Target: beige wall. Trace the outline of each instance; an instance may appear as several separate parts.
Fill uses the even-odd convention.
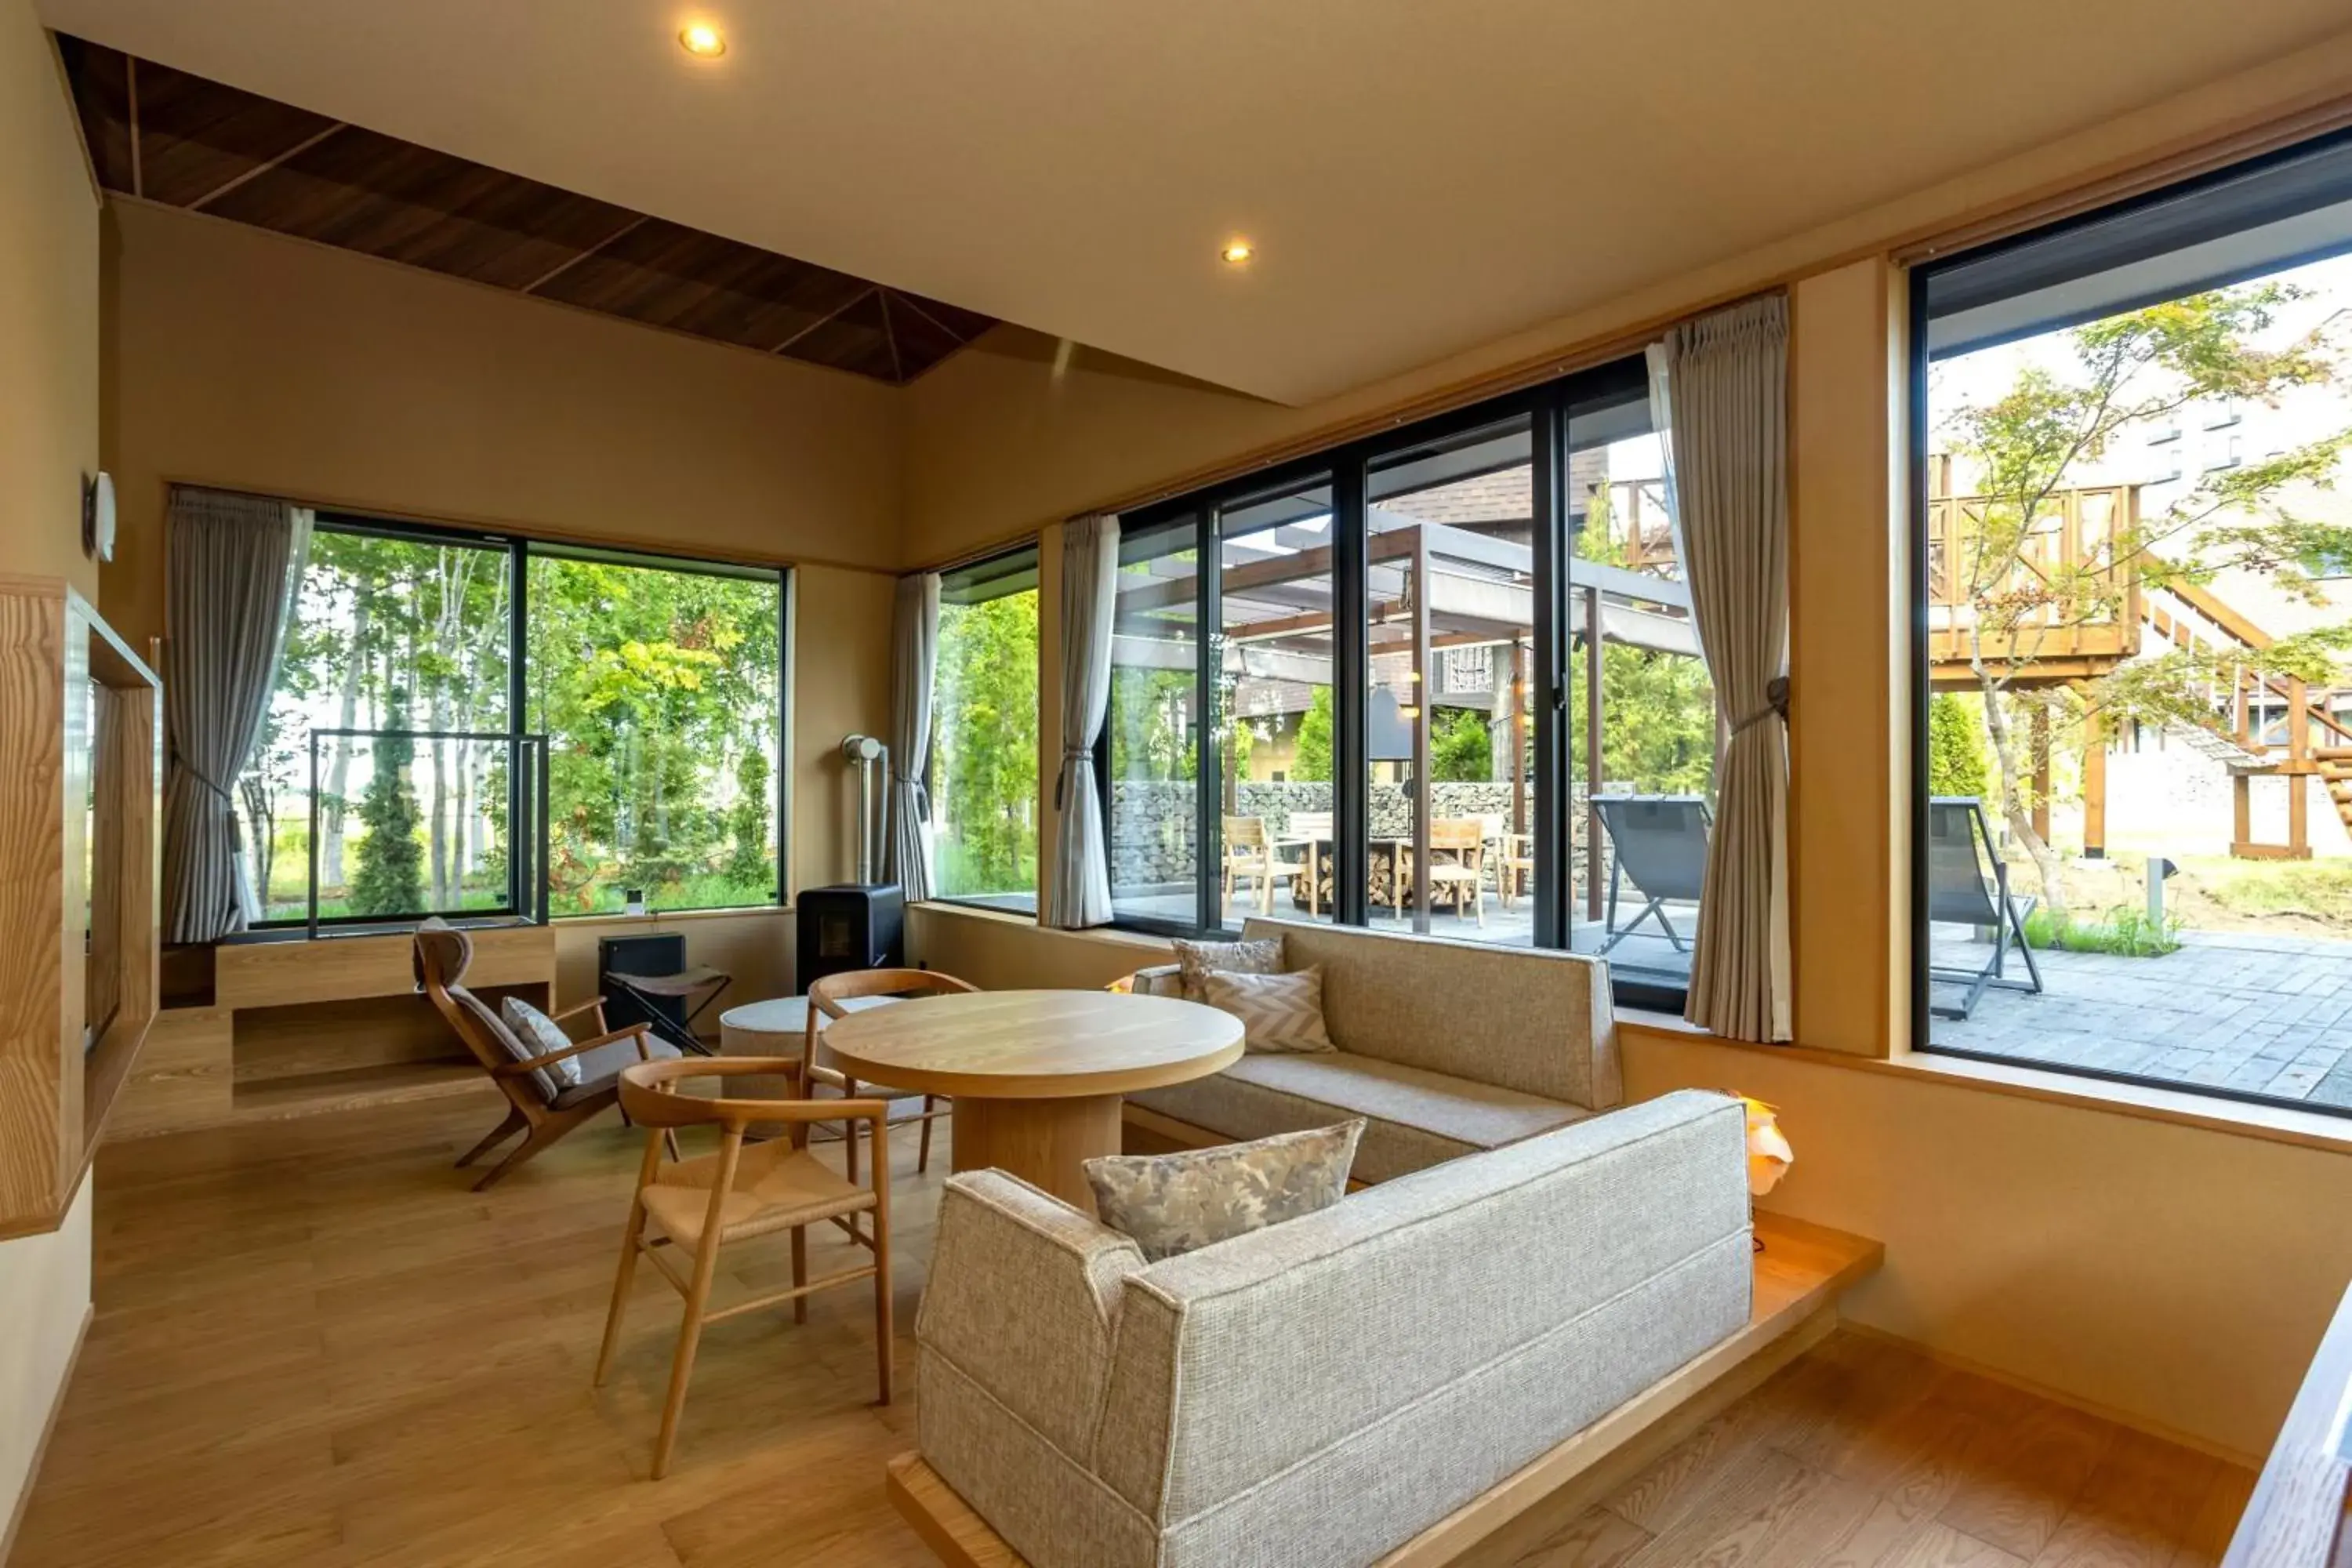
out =
[[[98,208],[54,56],[26,0],[0,0],[0,573],[63,576],[88,594],[96,591],[97,574],[79,552],[79,481],[98,462]],[[13,1519],[90,1301],[90,1182],[87,1182],[63,1226],[56,1232],[0,1243],[0,1533]]]
[[[1885,1268],[1851,1301],[1859,1321],[1963,1359],[2245,1457],[2265,1453],[2352,1269],[2352,1157],[2278,1142],[2029,1099],[1951,1081],[1922,1069],[1825,1065],[1760,1050],[1629,1031],[1624,1048],[1627,1096],[1638,1100],[1680,1087],[1731,1088],[1777,1105],[1798,1161],[1766,1206],[1884,1241]]]
[[[401,515],[762,562],[797,562],[789,887],[848,877],[855,792],[836,752],[843,734],[887,725],[889,604],[897,542],[897,432],[890,389],[868,381],[677,336],[185,214],[119,200],[109,202],[104,264],[105,455],[121,493],[122,544],[101,585],[105,613],[137,643],[163,631],[162,529],[168,481],[192,479]],[[737,973],[737,999],[789,990],[789,915],[682,921],[692,960]],[[592,994],[596,924],[561,937],[565,996]]]
[[[161,631],[160,531],[166,480],[199,480],[318,501],[571,537],[631,542],[759,562],[811,559],[887,569],[898,560],[897,443],[891,389],[875,382],[642,327],[195,216],[112,199],[107,206],[105,451],[121,495],[124,544],[103,585],[107,613],[134,640]]]

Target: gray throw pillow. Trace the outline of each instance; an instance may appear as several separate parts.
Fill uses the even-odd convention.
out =
[[[1195,942],[1178,939],[1171,943],[1179,964],[1182,996],[1191,1000],[1202,1000],[1202,977],[1211,972],[1266,974],[1280,973],[1284,967],[1284,943],[1280,935],[1272,938],[1229,942]]]
[[[1103,1224],[1136,1240],[1147,1260],[1156,1261],[1319,1211],[1343,1197],[1355,1150],[1366,1121],[1357,1119],[1325,1128],[1279,1134],[1255,1142],[1154,1155],[1097,1157],[1083,1164]]]
[[[501,1003],[500,1015],[504,1023],[528,1048],[531,1057],[571,1048],[574,1042],[553,1020],[537,1007],[511,994]],[[574,1056],[551,1064],[541,1070],[551,1075],[562,1088],[575,1086],[583,1081],[580,1059]]]
[[[1245,1026],[1245,1050],[1251,1052],[1321,1053],[1338,1049],[1328,1032],[1322,1007],[1322,970],[1318,964],[1301,971],[1277,974],[1209,973],[1202,977],[1201,1002],[1238,1017]]]

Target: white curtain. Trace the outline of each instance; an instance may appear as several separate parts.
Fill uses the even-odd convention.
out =
[[[932,897],[929,797],[924,784],[930,742],[940,579],[935,572],[901,577],[896,587],[893,632],[892,725],[886,878],[898,883],[907,902],[919,901]]]
[[[1677,326],[1651,353],[1653,418],[1671,437],[1670,481],[1680,521],[1680,546],[1697,634],[1728,733],[1717,778],[1717,820],[1710,841],[1685,1016],[1717,1035],[1756,1041],[1785,1041],[1792,1036],[1788,893],[1788,679],[1787,314],[1785,299],[1775,294]]]
[[[1108,708],[1120,530],[1117,517],[1091,514],[1070,521],[1065,527],[1061,603],[1063,735],[1055,787],[1058,830],[1053,872],[1045,886],[1041,924],[1073,930],[1108,923],[1112,916],[1106,836],[1093,755]]]
[[[167,527],[167,616],[163,669],[169,752],[164,801],[163,889],[165,940],[177,943],[210,942],[246,928],[261,911],[241,847],[235,785],[262,733],[300,581],[313,515],[308,510],[262,497],[176,486],[172,491]]]

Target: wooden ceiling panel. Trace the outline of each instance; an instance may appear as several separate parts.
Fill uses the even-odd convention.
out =
[[[883,289],[875,289],[834,316],[815,325],[791,345],[791,356],[893,382],[905,382],[913,373],[901,367],[891,336]]]
[[[452,156],[78,39],[58,38],[94,167],[107,189],[647,324],[899,384],[921,374],[994,323],[990,318]]]
[[[910,380],[952,354],[967,341],[932,314],[926,302],[899,290],[885,290],[884,306],[891,339],[898,353],[900,379]]]
[[[356,127],[345,127],[215,199],[206,210],[260,226],[505,288],[524,289],[639,222],[637,214]]]
[[[75,87],[76,105],[94,171],[100,184],[109,189],[131,190],[135,182],[130,128],[130,58],[120,51],[62,36],[58,39],[67,71]]]
[[[871,289],[864,280],[657,219],[647,221],[549,282],[539,293],[603,311],[764,351],[774,351]]]
[[[135,80],[131,99],[144,196],[181,207],[200,205],[235,181],[268,165],[336,125],[331,119],[141,59],[135,63]]]

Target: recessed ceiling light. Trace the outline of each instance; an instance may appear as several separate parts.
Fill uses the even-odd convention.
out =
[[[1226,243],[1219,252],[1222,260],[1230,265],[1236,266],[1245,265],[1255,258],[1255,248],[1247,240],[1236,238]]]
[[[714,58],[726,53],[726,42],[723,35],[716,26],[706,22],[698,22],[687,26],[679,34],[680,46],[697,58]]]

